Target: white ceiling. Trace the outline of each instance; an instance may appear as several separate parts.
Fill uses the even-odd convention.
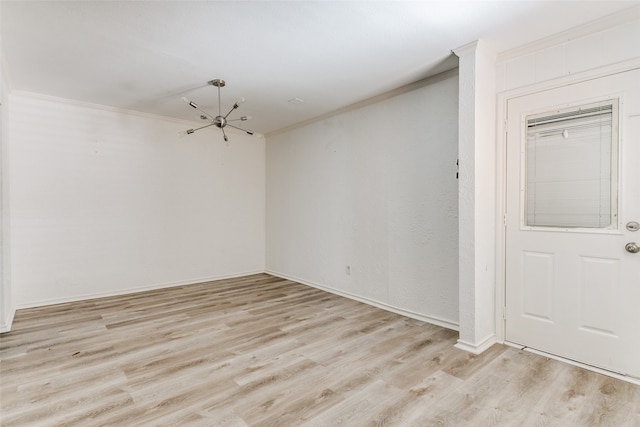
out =
[[[276,1],[11,1],[0,2],[2,53],[6,61],[12,89],[32,92],[196,121],[199,114],[179,100],[184,95],[212,113],[217,113],[216,89],[205,82],[215,78],[226,79],[227,86],[222,89],[222,108],[227,110],[237,98],[245,97],[246,101],[233,116],[246,114],[254,117],[247,127],[263,133],[271,132],[388,91],[456,66],[450,50],[478,39],[484,39],[498,53],[639,4],[634,1]],[[295,105],[287,101],[300,97],[305,103]]]

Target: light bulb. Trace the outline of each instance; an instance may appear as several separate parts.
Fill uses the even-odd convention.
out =
[[[233,109],[237,109],[245,100],[245,98],[241,98],[235,102],[233,106]]]
[[[199,109],[198,108],[197,104],[196,104],[188,99],[189,98],[183,97],[181,99],[193,108],[195,109]]]

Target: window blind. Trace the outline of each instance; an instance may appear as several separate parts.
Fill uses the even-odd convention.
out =
[[[525,222],[527,226],[594,228],[614,228],[617,209],[617,139],[617,132],[614,126],[614,118],[617,114],[617,103],[600,103],[528,117],[526,123],[526,142],[525,159],[526,177]]]

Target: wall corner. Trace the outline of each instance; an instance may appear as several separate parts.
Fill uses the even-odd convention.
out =
[[[483,351],[495,341],[496,324],[495,319],[495,250],[496,244],[495,227],[497,210],[496,205],[496,139],[495,135],[496,99],[495,93],[496,53],[484,42],[479,40],[453,50],[460,60],[459,85],[459,138],[458,145],[460,170],[459,189],[459,289],[460,335],[457,347],[474,353]]]

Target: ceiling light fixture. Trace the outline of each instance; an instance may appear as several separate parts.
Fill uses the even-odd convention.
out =
[[[227,114],[223,116],[221,111],[220,88],[226,85],[225,81],[220,79],[215,79],[208,82],[208,84],[217,87],[218,91],[218,103],[219,111],[217,116],[210,114],[202,109],[194,102],[185,97],[181,97],[188,105],[202,113],[200,117],[201,119],[210,121],[210,124],[197,128],[189,129],[181,134],[192,134],[199,130],[213,126],[217,126],[222,132],[225,141],[229,141],[224,129],[227,125],[232,128],[240,130],[250,135],[254,135],[253,131],[241,128],[231,124],[228,122],[239,121],[245,121],[252,118],[249,116],[245,116],[235,119],[228,119],[229,115],[243,103],[245,98],[242,98],[234,103],[234,104]]]

